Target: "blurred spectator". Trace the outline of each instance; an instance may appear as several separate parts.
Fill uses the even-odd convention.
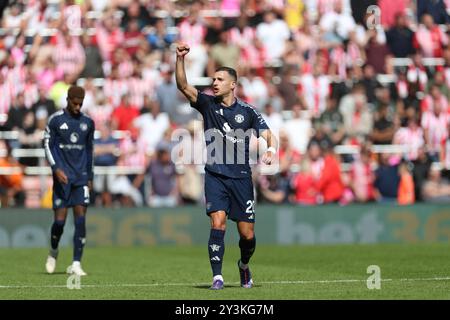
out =
[[[377,36],[377,31],[373,29],[367,31],[368,39],[367,43],[365,47],[366,63],[374,68],[377,73],[385,74],[386,73],[391,73],[388,62],[391,54],[387,45],[379,40]]]
[[[398,17],[405,14],[407,8],[409,4],[410,0],[398,0],[394,1],[388,0],[378,0],[378,5],[380,9],[381,15],[380,17],[382,26],[386,29],[392,27],[394,23],[398,23]]]
[[[67,102],[66,103],[67,92],[69,88],[74,83],[75,77],[74,79],[74,74],[64,74],[63,79],[61,80],[56,81],[51,87],[49,92],[49,96],[53,101],[57,107],[58,109],[62,109],[66,106]]]
[[[273,63],[280,59],[284,52],[285,48],[285,42],[290,38],[290,32],[288,27],[286,23],[282,20],[278,19],[273,11],[268,10],[264,14],[264,22],[260,23],[256,28],[256,34],[257,38],[261,41],[266,51],[267,55],[267,63]]]
[[[288,26],[292,31],[296,30],[304,25],[304,17],[305,5],[303,0],[287,0],[285,1],[284,18]]]
[[[176,36],[174,33],[170,33],[168,29],[164,19],[161,18],[156,21],[153,29],[147,36],[147,40],[151,46],[152,49],[157,50],[163,50],[168,47],[176,40]]]
[[[315,183],[315,187],[320,194],[320,198],[319,203],[327,203],[336,202],[340,201],[344,194],[344,185],[341,178],[341,172],[339,159],[337,157],[333,152],[333,145],[325,145],[322,148],[324,162],[323,167],[320,173],[319,179]]]
[[[280,204],[287,203],[289,198],[289,180],[284,179],[277,175],[261,175],[258,180],[258,193],[260,196],[259,201],[267,203],[276,204]]]
[[[365,18],[367,14],[367,10],[369,6],[378,5],[378,0],[350,0],[352,16],[354,17],[355,22],[359,24],[363,24],[365,22]]]
[[[175,165],[171,160],[170,145],[165,142],[160,142],[156,148],[156,156],[149,164],[146,170],[146,175],[148,175],[150,179],[150,190],[147,190],[146,198],[150,207],[172,207],[178,205],[179,191],[179,183]],[[139,179],[145,179],[142,174]]]
[[[373,104],[375,103],[377,96],[377,92],[381,87],[381,85],[377,79],[375,70],[373,66],[369,64],[367,64],[363,66],[363,78],[361,82],[365,89],[366,94],[368,103]],[[391,102],[388,96],[387,102]],[[389,95],[389,90],[388,93]]]
[[[292,79],[295,73],[295,69],[291,66],[285,66],[282,71],[280,84],[278,84],[278,90],[280,94],[283,98],[285,103],[285,110],[291,110],[294,105],[297,104],[298,100],[296,86],[293,82]]]
[[[448,24],[450,21],[446,6],[443,0],[417,0],[417,18],[419,22],[425,14],[431,15],[434,20],[437,24]]]
[[[388,106],[385,104],[380,104],[377,111],[375,115],[375,121],[373,125],[373,129],[370,135],[371,141],[375,144],[390,144],[394,136],[395,131],[395,127],[393,122],[390,118],[388,112]]]
[[[407,126],[398,128],[394,136],[392,143],[402,145],[408,147],[409,150],[406,154],[406,158],[410,161],[417,160],[419,154],[419,150],[425,145],[424,132],[419,125],[417,116],[413,116],[408,119]]]
[[[239,80],[242,84],[244,93],[246,97],[248,103],[249,103],[256,107],[257,110],[261,111],[266,104],[268,100],[268,86],[262,77],[259,76],[256,69],[252,68],[248,72],[247,77],[240,78]]]
[[[337,104],[336,100],[332,98],[327,98],[327,106],[324,112],[320,116],[319,120],[320,126],[325,134],[331,139],[333,145],[338,145],[343,141],[345,134],[345,130],[343,124],[343,117],[337,108]]]
[[[413,40],[414,47],[422,53],[424,57],[443,57],[443,46],[446,46],[448,43],[448,37],[434,21],[432,16],[429,14],[424,14],[421,18],[422,23],[419,26],[414,36],[414,42]]]
[[[138,117],[140,113],[138,107],[130,103],[129,98],[129,94],[122,95],[121,104],[115,108],[113,112],[111,117],[112,121],[111,125],[114,130],[124,130],[131,131],[132,129],[133,120]]]
[[[267,103],[265,106],[264,111],[262,114],[262,116],[268,125],[271,129],[276,135],[281,130],[284,125],[284,121],[282,115],[274,109],[273,105],[271,103]]]
[[[354,109],[345,112],[341,111],[343,115],[345,131],[347,137],[352,143],[361,144],[365,141],[366,137],[372,132],[373,124],[373,116],[368,107],[366,97],[363,95],[356,95],[354,102]]]
[[[132,120],[132,125],[139,130],[140,134],[140,138],[145,140],[147,144],[147,152],[153,153],[158,142],[161,141],[165,131],[170,127],[170,121],[167,113],[160,111],[160,106],[157,100],[150,101],[148,105],[146,109],[144,113],[138,116]]]
[[[328,77],[324,73],[322,65],[316,63],[313,68],[312,74],[305,74],[301,76],[300,81],[300,88],[298,94],[302,101],[305,108],[309,111],[311,115],[315,118],[319,117],[321,113],[325,110],[326,106],[326,102],[330,92],[330,83]]]
[[[400,13],[395,16],[395,25],[388,30],[386,34],[387,44],[391,53],[396,57],[407,57],[415,52],[414,51],[413,42],[414,34],[407,24],[407,19],[405,14]],[[391,1],[385,1],[388,2],[393,2]]]
[[[96,125],[98,128],[100,133],[100,137],[94,141],[95,146],[94,151],[94,165],[104,167],[111,166],[115,166],[117,162],[120,150],[119,149],[119,141],[112,136],[110,126],[107,122],[100,125]],[[120,189],[116,174],[112,173],[105,174],[96,174],[94,177],[93,185],[95,193],[100,194],[100,201],[102,206],[107,207],[111,207],[113,202],[113,193],[127,193]]]
[[[285,121],[284,128],[288,136],[294,150],[296,150],[302,154],[306,151],[309,140],[312,134],[312,125],[310,116],[302,110],[300,105],[297,104],[292,107],[292,118]]]
[[[398,172],[398,164],[390,163],[390,158],[389,154],[385,153],[381,153],[379,156],[379,165],[375,172],[375,180],[374,185],[376,189],[376,200],[383,202],[397,201],[398,192],[398,188],[400,180]]]
[[[429,109],[423,112],[421,120],[421,127],[423,128],[425,141],[427,148],[428,153],[430,157],[433,161],[439,161],[439,157],[441,146],[441,142],[445,140],[448,136],[447,125],[449,121],[449,116],[448,109],[443,109],[444,107],[441,102],[437,100],[433,101],[432,109]],[[440,93],[437,88],[435,90]]]
[[[436,165],[432,165],[429,172],[428,180],[424,183],[422,191],[423,199],[428,202],[433,203],[450,203],[450,185],[447,180],[444,180],[441,175],[441,168]]]
[[[354,195],[355,201],[363,203],[369,202],[375,200],[375,187],[374,189],[375,175],[372,166],[372,158],[371,145],[366,146],[362,146],[360,149],[359,155],[351,165],[350,172],[349,171],[350,185],[351,189]]]
[[[419,201],[424,201],[422,194],[423,186],[428,176],[432,163],[427,154],[424,147],[420,147],[418,150],[418,154],[417,159],[412,162],[413,166],[413,170],[412,170],[414,181],[415,191],[414,189],[416,200]]]
[[[90,35],[88,33],[84,33],[81,38],[84,49],[85,57],[85,63],[84,68],[81,73],[80,77],[87,78],[104,78],[103,65],[103,60],[98,47],[94,42]]]
[[[230,67],[236,70],[239,63],[240,49],[237,45],[230,43],[229,38],[229,31],[221,31],[218,33],[219,41],[211,46],[209,53],[208,68],[208,73],[211,77],[217,68],[224,66]]]
[[[219,43],[220,39],[220,34],[225,31],[225,32],[228,31],[224,29],[224,21],[223,17],[219,16],[218,16],[210,18],[207,24],[207,27],[205,36],[204,40],[205,44],[209,47],[211,47],[216,44]]]
[[[301,154],[296,150],[292,146],[292,144],[287,134],[283,129],[279,133],[279,146],[278,150],[279,166],[280,166],[279,171],[286,176],[290,173],[293,165],[299,164],[301,158]]]
[[[18,130],[19,134],[18,141],[20,145],[20,148],[27,149],[34,149],[42,147],[43,135],[44,131],[42,127],[39,131],[35,126],[36,121],[35,118],[35,114],[31,110],[27,110],[22,120],[22,127]],[[38,157],[19,157],[19,163],[25,166],[37,166],[39,161]]]
[[[25,202],[25,194],[23,190],[23,174],[18,162],[12,157],[11,152],[11,146],[4,140],[0,139],[0,168],[9,169],[17,168],[20,172],[15,172],[11,174],[5,175],[0,173],[0,204],[2,208],[7,207],[13,205],[18,207],[22,207]]]
[[[23,128],[23,120],[25,116],[28,111],[25,105],[24,97],[24,93],[19,93],[14,99],[11,107],[8,112],[7,120],[4,126],[7,130],[18,130],[22,128]]]
[[[410,165],[406,161],[402,161],[399,166],[399,174],[400,178],[399,185],[397,200],[398,204],[403,205],[407,205],[414,204],[415,200],[415,196],[414,192],[415,188],[414,184],[413,177],[410,171]]]
[[[78,76],[84,68],[86,60],[85,52],[82,46],[78,37],[75,37],[70,34],[68,29],[63,29],[61,33],[56,36],[56,42],[53,57],[55,64],[66,74],[72,75],[77,78]]]
[[[202,77],[204,74],[208,59],[205,46],[203,45],[206,33],[206,26],[200,15],[200,10],[202,9],[202,5],[201,1],[196,0],[189,6],[189,15],[178,25],[180,41],[190,46],[190,53],[185,59],[186,74],[188,79],[198,77]]]
[[[145,39],[139,28],[139,23],[137,19],[131,19],[128,23],[126,27],[126,31],[124,34],[124,41],[122,45],[122,47],[126,50],[128,54],[132,57],[136,54],[137,50],[138,50],[140,41],[145,41]]]
[[[355,29],[356,24],[354,18],[347,12],[343,11],[342,1],[336,1],[334,5],[334,10],[326,13],[322,16],[319,22],[320,27],[324,33],[324,41],[332,43],[341,42],[348,39],[351,31]]]
[[[139,30],[152,23],[149,13],[143,4],[141,4],[139,0],[132,0],[126,7],[120,8],[124,13],[121,26],[124,30],[129,25],[130,21],[135,20],[137,24]]]
[[[308,205],[314,205],[319,203],[319,195],[315,181],[319,178],[324,165],[320,146],[314,142],[308,145],[307,152],[300,162],[300,170],[296,176],[295,175],[292,181],[292,188],[295,193],[294,201],[299,204]]]

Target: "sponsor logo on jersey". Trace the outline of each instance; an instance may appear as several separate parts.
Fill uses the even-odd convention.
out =
[[[79,135],[77,133],[73,132],[70,136],[70,141],[73,143],[77,143],[79,139]]]
[[[226,121],[223,125],[223,131],[228,132],[230,132],[232,130],[228,123]]]

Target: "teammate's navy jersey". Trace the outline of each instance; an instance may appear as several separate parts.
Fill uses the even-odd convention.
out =
[[[93,142],[95,127],[94,121],[83,113],[77,117],[71,116],[67,110],[62,110],[50,115],[44,136],[44,141],[46,157],[54,173],[57,168],[62,169],[67,176],[70,185],[86,185],[88,181],[93,179]]]
[[[222,105],[218,99],[212,96],[199,92],[196,103],[191,103],[192,107],[198,110],[203,115],[207,155],[207,162],[204,169],[232,178],[242,178],[251,176],[251,170],[249,162],[249,144],[251,135],[254,134],[258,137],[262,131],[269,129],[265,121],[259,113],[250,105],[238,99],[229,107]]]

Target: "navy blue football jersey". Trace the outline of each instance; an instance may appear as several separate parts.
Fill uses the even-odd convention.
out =
[[[55,113],[49,117],[44,136],[44,144],[47,159],[54,173],[57,168],[62,169],[67,176],[70,185],[86,185],[88,181],[93,179],[93,141],[95,129],[94,121],[82,112],[77,118],[73,116],[65,109]]]
[[[191,104],[191,106],[199,111],[203,117],[206,145],[207,157],[206,170],[222,175],[233,178],[242,178],[251,176],[251,170],[249,160],[249,144],[251,135],[254,134],[258,137],[261,132],[269,128],[261,115],[250,105],[237,98],[230,107],[223,106],[218,99],[213,96],[198,92],[197,102]]]

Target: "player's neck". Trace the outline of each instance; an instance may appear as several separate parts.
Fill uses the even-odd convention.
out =
[[[222,97],[221,102],[221,104],[227,107],[229,107],[234,104],[235,100],[236,100],[233,94],[232,93],[228,95]]]

